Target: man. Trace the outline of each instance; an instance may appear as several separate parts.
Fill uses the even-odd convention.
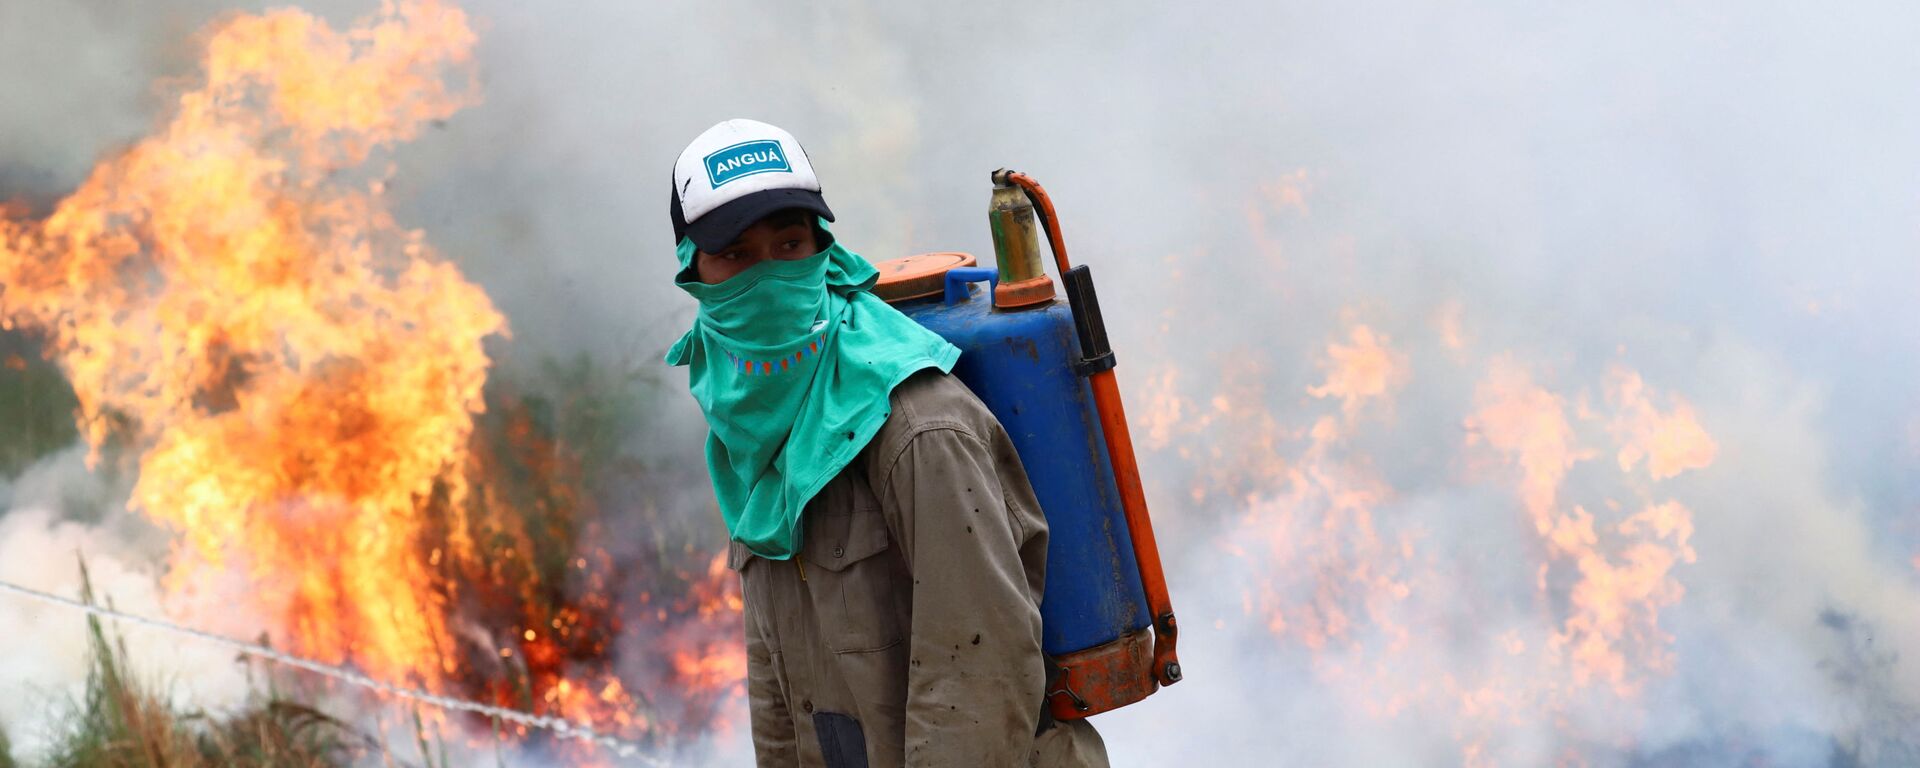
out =
[[[690,389],[711,426],[705,455],[730,536],[729,563],[742,577],[752,735],[761,766],[1105,766],[1105,746],[1086,721],[1054,722],[1042,714],[1048,667],[1039,644],[1048,528],[1018,457],[996,418],[949,372],[960,351],[869,293],[878,275],[870,264],[835,241],[825,224],[833,219],[807,156],[789,133],[762,122],[729,119],[700,134],[681,154],[674,168],[672,210],[680,267],[676,283],[701,304],[692,328],[668,353],[668,363],[689,366]]]

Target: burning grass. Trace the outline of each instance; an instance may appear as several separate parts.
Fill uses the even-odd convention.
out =
[[[443,494],[422,501],[422,530],[407,546],[437,569],[435,598],[462,627],[444,653],[454,661],[440,691],[502,707],[583,722],[660,750],[729,724],[740,703],[739,601],[733,575],[714,560],[719,544],[707,519],[661,499],[683,480],[628,455],[621,441],[640,433],[653,394],[646,379],[581,358],[548,362],[527,376],[496,376],[485,391],[487,409],[474,425],[466,471],[474,490],[457,510]],[[341,765],[396,759],[352,727],[303,704],[317,694],[340,699],[357,693],[303,674],[274,678],[301,685],[267,692],[230,718],[167,710],[166,696],[137,684],[126,672],[124,648],[102,637],[91,645],[89,694],[69,713],[62,765],[197,765],[189,755],[212,749],[223,758],[207,764],[255,764],[224,756],[252,750],[276,765]],[[468,752],[510,744],[517,753],[546,753],[565,761],[592,760],[591,748],[542,733],[427,709],[419,728]],[[467,560],[449,556],[455,521],[461,522],[479,556]],[[162,762],[112,762],[119,744],[159,745],[129,757]],[[392,719],[393,703],[366,701],[365,716]],[[0,371],[0,392],[19,376]],[[203,616],[162,616],[198,625]]]
[[[590,368],[560,369],[555,399],[526,395],[491,376],[508,325],[487,294],[388,211],[393,147],[479,100],[471,28],[463,10],[443,0],[399,0],[343,29],[296,8],[226,16],[208,30],[200,70],[153,133],[101,162],[83,184],[42,216],[16,211],[0,217],[0,329],[20,328],[43,340],[43,352],[71,385],[78,430],[97,460],[123,458],[139,477],[126,506],[176,534],[163,581],[171,619],[236,636],[265,630],[277,646],[322,662],[353,667],[383,681],[589,724],[601,732],[653,743],[707,728],[738,683],[737,592],[701,538],[669,524],[611,534],[609,523],[674,515],[604,490],[645,485],[642,468],[605,460],[631,427],[628,391],[606,383]],[[636,649],[643,672],[623,678],[614,663],[628,611],[652,643]]]

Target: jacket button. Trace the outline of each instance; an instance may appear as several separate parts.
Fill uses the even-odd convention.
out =
[[[832,556],[835,558],[840,558],[843,556],[844,552],[843,548],[839,546],[835,546],[832,551]]]
[[[808,714],[812,714],[814,711],[814,705],[810,700],[803,700],[802,709]]]

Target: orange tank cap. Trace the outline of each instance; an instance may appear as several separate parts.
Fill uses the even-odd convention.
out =
[[[877,296],[890,303],[941,295],[944,289],[944,277],[950,269],[974,266],[977,262],[973,255],[957,252],[939,252],[902,257],[880,262],[875,265],[879,275],[874,291]]]

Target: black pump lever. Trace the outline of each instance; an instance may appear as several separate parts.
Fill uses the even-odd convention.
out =
[[[1116,358],[1111,348],[1088,265],[1079,265],[1071,268],[1063,277],[1064,286],[1069,300],[1082,357],[1071,365],[1076,376],[1087,377],[1116,367]]]

